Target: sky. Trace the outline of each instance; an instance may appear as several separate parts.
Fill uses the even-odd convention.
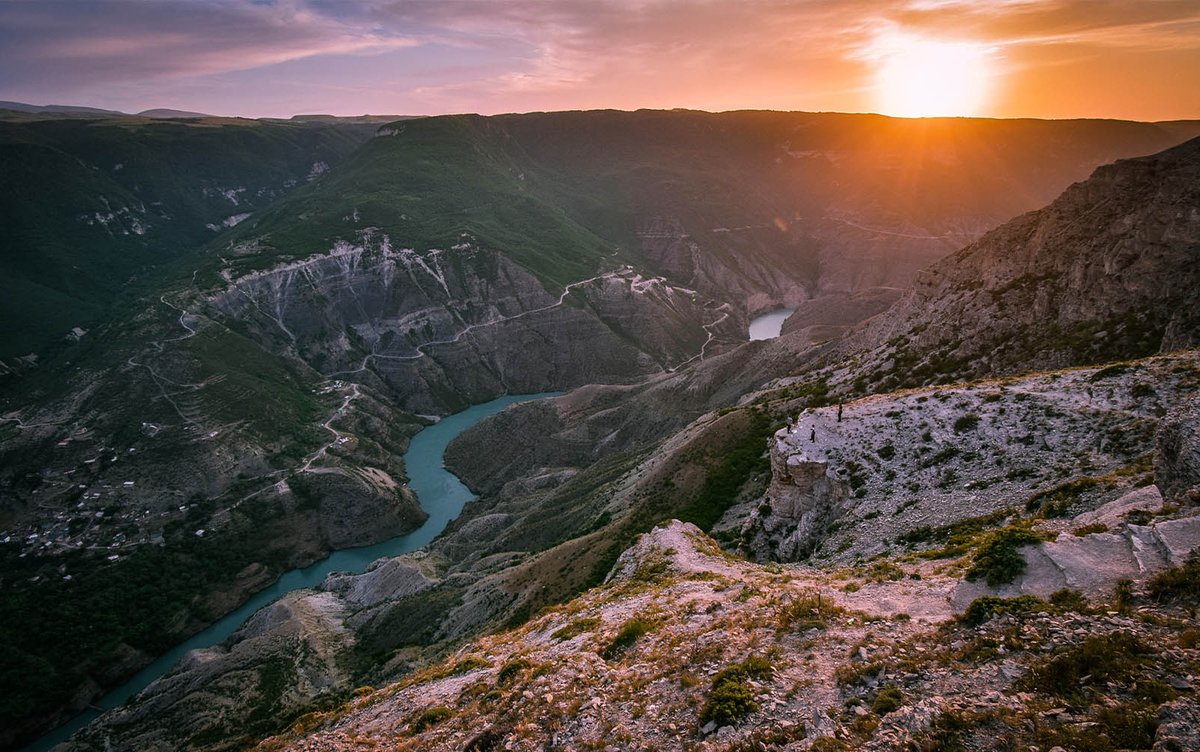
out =
[[[1055,118],[1090,117],[1153,120],[1200,118],[1200,0],[0,0],[0,100],[89,106],[133,112],[161,107],[237,116],[484,113],[579,109],[689,108],[716,111],[736,109],[872,112],[901,116],[946,115]]]

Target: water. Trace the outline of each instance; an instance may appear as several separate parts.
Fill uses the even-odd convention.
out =
[[[313,565],[284,573],[275,584],[256,594],[244,605],[159,658],[129,680],[96,702],[98,708],[105,710],[120,706],[174,666],[188,651],[220,644],[231,635],[254,613],[292,590],[317,586],[332,572],[361,572],[376,559],[408,553],[429,544],[474,496],[443,464],[443,454],[450,441],[469,427],[515,403],[556,396],[558,392],[504,396],[449,416],[417,433],[411,441],[405,460],[409,483],[429,517],[421,527],[407,534],[370,546],[340,550]],[[64,741],[99,715],[99,710],[88,710],[24,748],[21,752],[43,752]]]
[[[763,340],[779,337],[784,321],[797,309],[791,308],[778,309],[755,317],[749,322],[749,340]]]

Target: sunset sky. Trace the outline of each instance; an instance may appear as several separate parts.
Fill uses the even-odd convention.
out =
[[[1196,0],[437,0],[0,0],[0,99],[40,104],[75,104],[134,112],[158,106],[240,116],[289,116],[296,113],[383,114],[487,113],[606,108],[764,109],[1041,118],[1104,117],[1149,120],[1200,118],[1200,3]]]

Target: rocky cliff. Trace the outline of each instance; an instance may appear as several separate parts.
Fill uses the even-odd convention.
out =
[[[199,308],[212,318],[233,323],[267,348],[296,355],[331,378],[376,380],[389,388],[402,408],[419,413],[444,413],[506,393],[537,392],[585,384],[632,381],[671,368],[744,337],[745,319],[737,310],[623,265],[600,270],[551,293],[538,279],[504,255],[465,240],[452,248],[421,251],[393,247],[388,235],[364,229],[354,243],[340,242],[328,253],[238,276],[226,272],[227,285],[204,296]]]
[[[1073,186],[1046,208],[1017,218],[921,273],[906,297],[847,341],[841,352],[855,359],[842,377],[881,388],[1114,359],[1192,346],[1197,344],[1200,276],[1200,138],[1153,156],[1122,161],[1097,169],[1090,179]]]
[[[1080,513],[1154,479],[1155,463],[1169,462],[1162,453],[1162,436],[1174,435],[1180,424],[1163,416],[1187,407],[1200,376],[1193,353],[1153,358],[1119,367],[1078,369],[945,387],[903,391],[805,411],[792,427],[777,431],[770,444],[772,479],[761,505],[744,521],[741,546],[759,560],[802,560],[815,553],[817,560],[849,561],[895,551],[896,545],[922,537],[922,530],[944,529],[964,519],[1019,512],[1061,517]]]

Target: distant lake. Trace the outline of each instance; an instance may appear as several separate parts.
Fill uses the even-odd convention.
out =
[[[256,594],[242,606],[160,657],[124,684],[99,699],[94,705],[103,710],[116,708],[141,691],[170,669],[191,650],[210,647],[224,642],[255,612],[293,590],[319,586],[331,572],[361,572],[375,560],[411,552],[428,544],[461,512],[466,502],[475,498],[468,488],[443,466],[445,448],[460,433],[513,404],[556,396],[559,392],[504,396],[446,417],[415,434],[404,457],[410,487],[416,494],[421,507],[430,516],[421,527],[409,533],[374,545],[335,551],[328,557],[307,567],[286,572],[272,585]],[[24,748],[21,752],[43,752],[64,741],[101,714],[96,710],[87,710]]]
[[[749,340],[762,340],[775,338],[779,336],[784,322],[796,309],[792,308],[783,308],[759,315],[751,319],[749,325]]]

